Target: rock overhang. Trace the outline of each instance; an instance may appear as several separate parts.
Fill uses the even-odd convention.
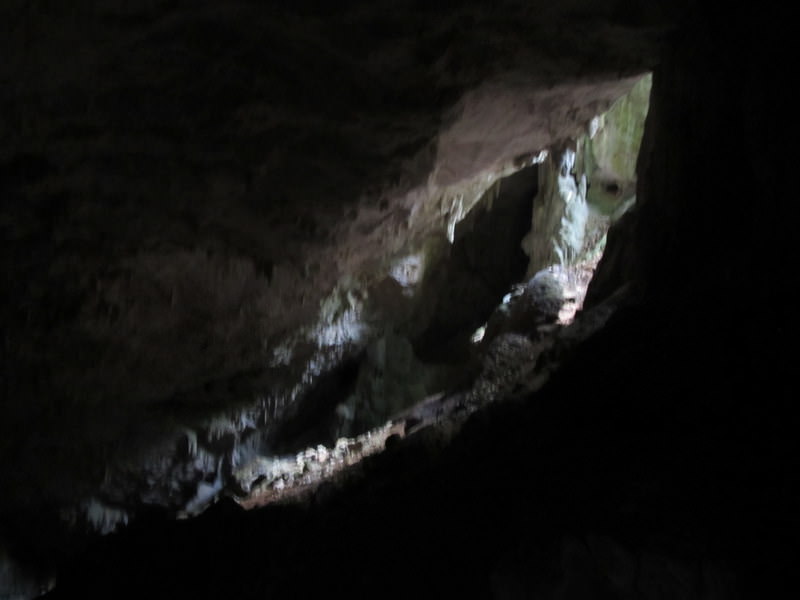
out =
[[[10,44],[40,43],[37,53],[14,53],[1,78],[14,82],[0,97],[9,110],[3,128],[7,141],[0,155],[9,202],[4,209],[11,290],[3,311],[9,326],[8,365],[15,371],[2,466],[20,495],[9,503],[26,502],[37,488],[48,501],[80,495],[103,478],[103,453],[114,456],[121,440],[156,448],[189,418],[199,420],[278,382],[291,391],[310,360],[321,371],[334,365],[340,355],[314,359],[318,340],[307,335],[322,328],[334,346],[343,345],[334,321],[359,302],[358,292],[391,272],[396,260],[465,214],[495,177],[581,127],[633,84],[638,74],[654,66],[661,29],[622,26],[602,10],[579,23],[552,9],[541,12],[511,3],[509,13],[470,6],[432,17],[404,3],[384,36],[373,33],[379,12],[354,8],[322,18],[286,10],[275,14],[253,4],[185,6],[179,3],[163,14],[158,9],[132,14],[112,8],[99,15],[90,8],[35,7],[10,23]],[[14,448],[24,424],[26,446]],[[63,451],[57,464],[45,456]]]

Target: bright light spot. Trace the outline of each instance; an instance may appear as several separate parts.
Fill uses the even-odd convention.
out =
[[[408,288],[415,286],[421,279],[423,272],[423,262],[421,254],[414,254],[405,257],[399,260],[392,265],[390,269],[390,276],[402,286]]]
[[[599,115],[592,118],[589,125],[589,137],[594,138],[597,133],[602,125],[602,116]]]
[[[538,155],[534,156],[531,160],[531,165],[536,164],[542,164],[549,154],[549,151],[545,149],[540,151]]]
[[[449,217],[447,221],[447,228],[446,232],[447,238],[450,243],[454,243],[455,229],[456,225],[463,219],[467,212],[464,208],[463,195],[459,194],[453,198],[451,204],[449,212]]]
[[[340,317],[330,324],[324,324],[315,329],[312,334],[312,338],[316,340],[319,347],[332,346],[339,346],[349,343],[357,343],[361,341],[365,334],[367,329],[366,325],[361,321],[360,312],[354,309],[347,309]]]
[[[475,344],[481,342],[485,334],[486,325],[480,327],[472,334],[471,339],[472,343]]]

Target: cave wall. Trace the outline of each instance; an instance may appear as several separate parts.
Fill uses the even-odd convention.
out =
[[[577,265],[600,255],[605,247],[605,235],[610,223],[620,218],[635,202],[636,168],[651,88],[651,75],[645,75],[607,111],[594,117],[576,137],[554,145],[539,167],[539,178],[542,184],[534,203],[530,231],[521,244],[530,258],[527,273],[528,279],[545,268],[556,266],[560,269],[576,269]]]
[[[555,140],[570,135],[629,88],[655,58],[658,32],[669,26],[669,17],[641,17],[654,28],[627,26],[612,6],[590,13],[586,23],[572,22],[569,11],[513,2],[491,10],[469,3],[451,10],[407,1],[365,7],[356,1],[320,14],[314,3],[282,8],[255,3],[180,2],[158,3],[5,3],[2,9],[2,149],[0,153],[3,241],[4,398],[0,466],[7,491],[0,501],[9,513],[28,504],[92,506],[91,493],[104,485],[133,491],[150,479],[170,505],[183,502],[189,478],[217,478],[216,451],[246,437],[257,447],[252,424],[260,423],[265,437],[320,375],[362,350],[381,331],[370,324],[386,313],[368,299],[398,262],[443,233],[452,240],[456,225],[500,174],[519,167]],[[177,460],[198,439],[211,454]]]
[[[636,161],[638,157],[644,128],[645,119],[648,111],[652,82],[651,76],[645,76],[631,89],[630,93],[616,101],[608,112],[600,116],[590,124],[588,135],[584,135],[579,142],[579,161],[582,171],[587,174],[590,184],[586,200],[600,212],[605,215],[614,215],[621,207],[620,205],[635,196],[636,176]]]
[[[714,28],[712,14],[700,11],[703,17],[670,46],[653,80],[653,94],[638,165],[637,198],[644,197],[624,226],[614,231],[589,296],[598,299],[625,280],[638,282],[649,301],[666,311],[677,302],[696,318],[721,322],[750,312],[751,296],[742,292],[741,281],[749,280],[767,305],[777,310],[775,322],[783,309],[774,285],[766,283],[775,277],[775,271],[760,259],[752,244],[774,244],[778,256],[787,254],[792,209],[778,190],[785,178],[783,161],[787,160],[783,138],[775,133],[786,107],[786,96],[779,91],[773,59],[781,53],[780,35],[765,37],[764,32],[774,31],[780,18],[767,12],[741,10],[731,17],[731,28]],[[688,310],[697,296],[715,300],[715,310]],[[720,174],[706,178],[699,173]]]
[[[534,201],[531,229],[523,244],[530,258],[527,276],[532,277],[535,273],[552,265],[558,265],[563,268],[571,267],[578,261],[584,246],[589,214],[589,209],[586,199],[588,181],[585,173],[575,171],[576,151],[575,140],[570,141],[552,150],[540,168],[541,189]]]
[[[781,284],[793,257],[790,151],[785,126],[790,114],[782,60],[788,18],[765,10],[727,7],[726,18],[699,8],[665,42],[654,72],[652,103],[639,162],[638,207],[614,229],[590,294],[590,308],[624,287],[636,303],[620,311],[605,331],[573,357],[565,372],[537,401],[498,415],[477,417],[454,450],[440,462],[423,442],[406,455],[392,455],[375,464],[370,482],[355,484],[311,514],[289,510],[245,517],[224,506],[203,520],[182,525],[155,524],[97,546],[64,569],[62,595],[79,589],[85,598],[123,587],[143,593],[157,589],[185,595],[193,587],[246,596],[259,587],[283,593],[339,589],[357,594],[391,580],[409,594],[420,585],[409,574],[409,562],[433,581],[430,590],[492,594],[491,571],[501,572],[506,585],[543,592],[528,567],[538,563],[544,580],[597,584],[584,545],[566,542],[564,565],[555,547],[565,535],[599,528],[631,548],[635,564],[650,565],[667,555],[684,557],[653,569],[657,582],[639,593],[656,595],[658,576],[670,581],[671,564],[688,565],[688,593],[727,594],[725,586],[690,583],[728,574],[705,566],[720,557],[736,571],[739,586],[751,594],[779,586],[790,567],[792,551],[784,536],[796,524],[789,490],[796,476],[796,427],[790,417],[792,355],[783,350],[795,340],[793,309]],[[85,140],[50,146],[59,118],[32,118],[27,111],[44,110],[41,80],[56,87],[75,70],[28,59],[41,68],[2,98],[16,116],[2,125],[13,141],[3,153],[5,278],[12,293],[6,297],[2,458],[4,526],[23,547],[28,538],[50,539],[39,505],[50,506],[56,490],[71,499],[83,492],[80,460],[97,468],[94,423],[109,426],[118,407],[53,394],[93,353],[63,363],[83,300],[111,318],[114,306],[97,305],[92,270],[133,260],[150,277],[150,254],[140,248],[164,226],[180,239],[185,219],[162,217],[168,206],[67,202],[53,218],[48,202],[65,200],[55,192],[70,186],[80,160],[87,160],[90,186],[101,185],[102,160],[85,157],[95,146]],[[184,257],[213,262],[219,259],[193,248],[205,234],[193,233],[189,250],[165,250],[158,262],[191,279]],[[126,134],[99,141],[98,157],[130,138],[127,110],[105,113]],[[246,272],[258,297],[259,267],[238,267],[230,251],[214,272]],[[290,276],[267,252],[262,271],[274,281],[298,282],[303,269]],[[146,169],[137,167],[134,151],[129,175],[106,185],[132,193]],[[193,209],[200,233],[222,205],[210,200]],[[258,210],[243,209],[233,224],[253,223],[249,244],[260,240]],[[286,231],[312,230],[291,205],[286,208]],[[284,180],[313,185],[298,159]],[[116,13],[107,36],[115,35],[148,15],[125,21]],[[13,32],[21,37],[48,30],[33,10],[33,25]],[[310,553],[323,576],[309,579],[302,559]],[[335,276],[330,280],[286,289],[333,288]],[[130,381],[111,381],[123,368],[105,370],[112,388]],[[382,239],[385,227],[362,234],[370,241]],[[148,226],[123,228],[140,213]],[[267,545],[269,568],[254,559]],[[358,576],[341,578],[354,562],[359,564]],[[180,13],[163,27],[186,26]],[[667,539],[652,559],[653,539]],[[266,535],[292,543],[265,545]],[[201,165],[193,175],[220,173]],[[487,513],[495,518],[488,528],[479,524]],[[44,418],[43,397],[55,416]],[[225,298],[203,301],[229,308]],[[159,389],[157,380],[134,389]],[[617,60],[632,48],[621,43]],[[322,169],[331,151],[314,163]],[[269,245],[289,239],[276,233]],[[165,342],[159,335],[144,350]],[[33,505],[28,515],[11,510]],[[114,162],[109,172],[128,172]],[[209,553],[207,539],[219,541]],[[83,136],[80,126],[67,136]],[[102,480],[102,468],[89,479]]]

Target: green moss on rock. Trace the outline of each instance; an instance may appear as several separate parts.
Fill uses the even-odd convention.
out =
[[[584,136],[579,145],[582,156],[582,166],[592,184],[587,195],[587,202],[605,215],[611,215],[623,203],[635,195],[636,174],[635,169],[648,108],[652,77],[648,74],[635,84],[630,93],[616,101],[609,111],[599,117],[595,122],[597,129],[594,136]]]

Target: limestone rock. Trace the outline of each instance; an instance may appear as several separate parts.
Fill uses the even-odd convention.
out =
[[[491,402],[502,398],[512,390],[515,385],[521,383],[524,376],[534,368],[537,358],[536,347],[527,336],[515,333],[503,333],[490,342],[481,360],[481,372],[468,395],[467,401],[469,405],[477,406]]]
[[[495,311],[489,319],[484,337],[484,346],[492,341],[501,334],[512,332],[533,337],[538,335],[537,328],[544,325],[555,323],[564,302],[564,294],[563,287],[557,277],[545,270],[536,274],[525,284],[517,287]]]

